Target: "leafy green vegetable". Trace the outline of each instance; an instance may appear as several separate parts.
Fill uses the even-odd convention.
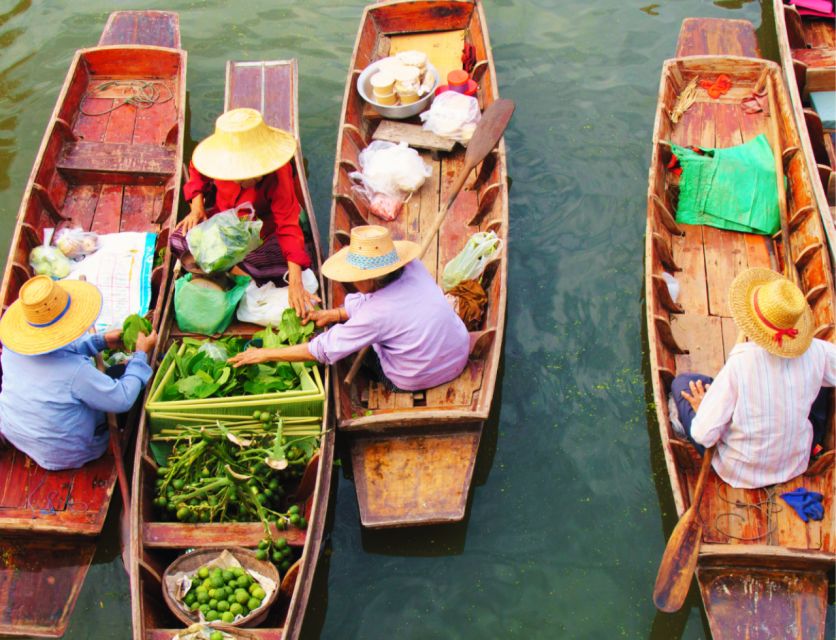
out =
[[[153,329],[150,322],[145,317],[135,314],[131,314],[124,320],[122,330],[122,341],[128,354],[134,352],[136,348],[136,342],[139,332],[149,336]]]
[[[245,258],[249,252],[261,245],[260,232],[263,224],[261,220],[250,221],[239,219],[235,212],[225,211],[215,215],[191,229],[187,235],[187,240],[190,251],[201,269],[208,273],[227,270]]]

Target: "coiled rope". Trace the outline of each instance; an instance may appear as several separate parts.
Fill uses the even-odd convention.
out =
[[[88,90],[82,97],[82,104],[86,98],[101,98],[99,94],[114,88],[127,88],[128,92],[122,100],[114,100],[113,106],[101,112],[89,112],[80,107],[79,111],[84,115],[94,117],[106,115],[125,105],[130,105],[140,109],[149,109],[155,105],[165,103],[174,99],[173,91],[165,82],[156,80],[112,80],[100,84]]]

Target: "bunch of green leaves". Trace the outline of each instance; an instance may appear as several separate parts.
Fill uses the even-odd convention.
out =
[[[276,348],[294,345],[307,341],[314,331],[316,325],[312,322],[303,324],[293,308],[286,308],[283,314],[277,331],[270,326],[254,334],[253,339],[261,339],[263,348]]]
[[[136,348],[136,342],[139,332],[149,336],[153,329],[150,321],[144,317],[137,314],[131,314],[124,320],[122,328],[122,341],[126,351],[130,353],[134,352]]]

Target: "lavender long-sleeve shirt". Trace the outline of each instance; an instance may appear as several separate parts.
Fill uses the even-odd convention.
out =
[[[375,349],[385,374],[398,387],[405,390],[426,389],[450,381],[459,375],[465,367],[469,352],[469,337],[465,325],[446,300],[442,292],[421,261],[416,259],[406,265],[401,277],[381,290],[366,294],[354,293],[346,296],[344,305],[350,320],[336,325],[310,342],[309,351],[319,362],[331,364],[369,345]]]

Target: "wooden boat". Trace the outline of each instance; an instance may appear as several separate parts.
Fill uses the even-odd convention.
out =
[[[491,408],[501,351],[505,319],[507,263],[501,251],[484,272],[483,284],[489,300],[481,329],[471,333],[471,356],[464,373],[449,383],[417,393],[392,393],[360,374],[350,385],[344,382],[352,359],[337,363],[332,372],[335,408],[339,429],[350,435],[352,464],[362,522],[365,527],[388,527],[460,521],[463,517],[483,425]],[[373,216],[353,191],[348,174],[358,169],[358,153],[376,138],[398,139],[403,130],[395,121],[383,120],[361,97],[355,85],[360,72],[373,61],[402,50],[424,50],[444,80],[448,71],[460,68],[463,45],[473,46],[477,63],[472,75],[479,84],[478,99],[483,110],[499,97],[487,26],[481,3],[462,0],[429,1],[401,0],[367,6],[363,14],[346,83],[336,155],[330,228],[330,248],[333,253],[347,244],[353,225],[378,224],[388,227],[395,239],[423,240],[464,163],[464,150],[460,145],[445,154],[419,149],[424,160],[432,166],[432,176],[410,199],[397,219],[388,223]],[[460,251],[472,233],[493,229],[505,243],[508,229],[508,204],[505,149],[502,141],[468,181],[450,209],[438,236],[422,261],[438,280],[446,263]],[[329,282],[329,304],[340,306],[347,292],[341,283]]]
[[[134,465],[131,541],[131,588],[133,636],[138,640],[169,639],[183,626],[163,602],[162,576],[169,563],[188,549],[207,547],[255,547],[265,534],[261,522],[190,524],[157,521],[152,504],[157,467],[149,448],[150,424],[144,410],[140,422]],[[265,621],[257,627],[244,629],[247,638],[295,640],[300,632],[320,551],[330,491],[334,441],[334,430],[326,430],[328,418],[328,403],[326,398],[322,422],[323,432],[319,454],[312,458],[296,492],[297,502],[306,504],[309,511],[307,530],[291,527],[280,534],[273,526],[273,539],[282,536],[302,555],[282,578],[281,590]],[[246,62],[227,62],[224,110],[247,107],[260,110],[268,124],[292,132],[297,140],[297,150],[294,160],[297,197],[308,215],[310,226],[306,239],[318,275],[320,263],[319,235],[307,185],[299,135],[298,108],[298,71],[296,59],[282,61]],[[184,336],[176,325],[173,309],[173,287],[171,287],[160,333],[160,342],[166,346]],[[233,321],[225,335],[251,335],[262,327]]]
[[[814,194],[823,222],[830,246],[831,260],[836,260],[836,228],[833,223],[836,216],[836,130],[824,128],[821,118],[812,107],[809,97],[810,91],[836,91],[836,26],[832,19],[801,16],[795,6],[783,4],[782,0],[773,0],[775,24],[781,62],[796,123],[800,134],[802,150],[806,158],[806,163],[813,177],[811,181]]]
[[[23,196],[0,291],[4,311],[17,298],[20,287],[32,274],[28,259],[30,251],[42,242],[42,229],[59,225],[79,226],[102,234],[123,231],[156,231],[158,246],[164,249],[178,208],[184,130],[186,53],[180,49],[179,17],[171,12],[143,11],[111,13],[98,46],[76,52],[48,126]],[[0,451],[0,634],[62,636],[96,547],[96,535],[101,531],[117,478],[115,461],[111,452],[79,469],[57,472],[44,471],[26,456],[10,447]],[[152,274],[152,307],[155,325],[160,320],[169,274],[168,254]],[[157,86],[165,98],[142,109],[124,102],[131,96],[128,82]],[[111,89],[98,89],[109,82]]]
[[[667,396],[675,374],[694,371],[716,376],[738,335],[725,297],[734,275],[751,266],[781,270],[785,260],[792,259],[800,276],[799,284],[813,309],[817,338],[836,341],[833,271],[791,105],[776,64],[759,59],[754,29],[749,22],[693,18],[683,24],[676,58],[664,63],[655,123],[649,180],[645,264],[646,310],[653,391],[667,469],[678,514],[682,515],[691,502],[701,461],[694,448],[671,431]],[[698,513],[704,524],[696,576],[714,639],[824,638],[828,572],[834,567],[834,420],[831,414],[825,454],[803,475],[765,490],[732,489],[711,470]],[[789,248],[778,238],[731,232],[705,226],[678,225],[675,220],[678,190],[676,178],[665,169],[671,157],[669,143],[715,147],[735,146],[769,130],[771,118],[776,126],[788,185],[786,203]],[[682,90],[695,75],[710,81],[722,73],[730,77],[733,89],[716,101],[702,91],[677,124],[668,116]],[[777,496],[801,486],[824,494],[825,520],[805,523]],[[767,116],[763,112],[746,115],[739,103],[765,82],[773,87],[776,108]],[[672,273],[681,286],[678,300],[672,300],[662,273]]]

